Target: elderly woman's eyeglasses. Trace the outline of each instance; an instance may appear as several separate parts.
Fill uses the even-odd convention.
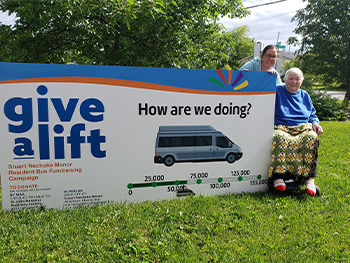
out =
[[[270,59],[270,58],[275,59],[279,58],[278,57],[278,54],[277,56],[275,55],[267,54],[263,54]]]

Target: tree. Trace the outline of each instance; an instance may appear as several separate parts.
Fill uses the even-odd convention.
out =
[[[286,71],[293,67],[300,67],[300,61],[297,57],[296,59],[290,60],[285,60],[283,64],[281,66],[281,70],[282,68],[283,72],[288,72]]]
[[[244,58],[253,54],[254,48],[254,42],[251,38],[247,36],[249,29],[247,26],[242,26],[240,27],[234,28],[233,30],[228,33],[229,37],[234,43],[230,46],[228,48],[227,53],[229,57],[228,60],[228,65],[233,69],[239,69],[241,65],[239,62],[239,60]]]
[[[298,25],[294,32],[302,36],[301,44],[303,48],[303,70],[324,76],[326,80],[337,81],[345,86],[347,91],[345,96],[344,103],[348,104],[350,97],[350,0],[309,0],[305,9],[298,10],[293,20],[298,20]]]
[[[0,53],[0,57],[2,61],[8,61],[8,60],[10,57],[9,52],[10,54],[9,48],[8,41],[10,37],[11,31],[11,27],[9,26],[0,24],[0,47],[1,45]],[[3,59],[6,57],[8,59]]]
[[[8,51],[6,55],[0,53],[3,61],[31,62],[40,63],[66,63],[75,61],[79,64],[102,64],[109,65],[198,68],[219,67],[226,58],[225,48],[230,42],[222,27],[217,22],[220,16],[242,17],[249,13],[243,6],[241,0],[173,0],[52,0],[23,1],[19,0],[1,0],[0,5],[0,10],[4,12],[15,13],[18,18],[9,32],[7,28],[0,29],[9,33],[6,44]]]

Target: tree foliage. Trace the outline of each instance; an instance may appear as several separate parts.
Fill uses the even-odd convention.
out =
[[[299,10],[293,19],[298,21],[298,25],[294,32],[302,36],[303,70],[324,76],[326,81],[337,81],[345,86],[347,90],[345,102],[347,104],[350,98],[350,0],[308,0],[308,4],[305,9]]]
[[[241,0],[140,0],[38,0],[34,1],[8,0],[1,0],[0,5],[0,10],[16,14],[17,19],[13,27],[1,25],[0,30],[1,35],[0,42],[6,46],[6,51],[0,53],[2,61],[10,61],[44,63],[66,63],[74,61],[79,64],[95,64],[137,66],[198,68],[219,67],[227,60],[226,48],[233,43],[217,21],[221,16],[240,17],[247,15],[248,11],[243,7]]]
[[[227,52],[228,56],[228,65],[232,68],[230,69],[234,69],[238,70],[241,66],[241,62],[240,64],[239,60],[253,54],[254,46],[254,42],[251,38],[247,36],[249,29],[247,26],[243,26],[235,28],[233,30],[228,33],[230,39],[234,41],[234,43],[228,47]]]

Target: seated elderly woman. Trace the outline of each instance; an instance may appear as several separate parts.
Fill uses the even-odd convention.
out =
[[[299,89],[303,81],[303,72],[298,68],[290,68],[285,75],[285,84],[276,87],[275,115],[274,124],[275,122],[272,148],[271,165],[269,171],[269,176],[273,178],[274,188],[283,192],[286,188],[285,180],[291,176],[305,179],[306,193],[312,195],[316,195],[316,187],[314,181],[314,177],[316,177],[316,168],[318,148],[318,135],[323,133],[322,127],[320,126],[318,117],[315,115],[316,111],[313,105],[310,97],[306,91]]]

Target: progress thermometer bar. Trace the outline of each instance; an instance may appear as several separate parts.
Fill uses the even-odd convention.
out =
[[[158,181],[143,183],[130,183],[127,185],[128,189],[138,188],[149,187],[170,186],[171,185],[179,185],[204,184],[213,183],[232,182],[237,181],[239,182],[258,179],[257,180],[263,179],[261,175],[254,175],[250,176],[242,176],[230,177],[208,178],[193,179],[185,180],[163,181]]]

